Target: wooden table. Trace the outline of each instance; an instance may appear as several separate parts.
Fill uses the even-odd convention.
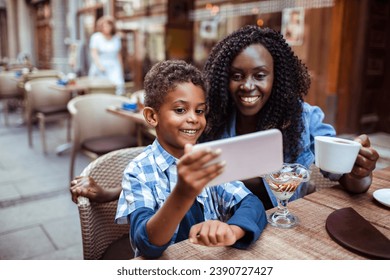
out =
[[[116,115],[130,119],[136,124],[138,145],[140,146],[144,146],[143,138],[143,134],[146,133],[153,137],[156,137],[155,129],[154,128],[149,126],[149,125],[145,120],[142,111],[135,112],[127,110],[124,110],[118,107],[114,106],[107,106],[107,111]]]
[[[374,172],[374,178],[373,183],[367,193],[354,195],[348,194],[339,185],[329,188],[325,188],[288,204],[290,211],[299,217],[300,223],[297,227],[290,229],[280,229],[268,225],[263,232],[258,241],[246,250],[241,250],[229,247],[210,247],[195,245],[186,240],[170,246],[164,253],[160,259],[170,259],[174,260],[185,259],[199,260],[203,259],[216,260],[252,260],[257,259],[272,260],[279,259],[290,260],[341,259],[345,260],[366,258],[350,251],[341,246],[331,239],[325,228],[326,218],[335,210],[347,207],[351,207],[371,223],[388,238],[390,238],[390,208],[378,203],[373,197],[373,192],[378,189],[385,188],[390,188],[390,167]],[[271,209],[266,212],[270,213],[276,209]]]

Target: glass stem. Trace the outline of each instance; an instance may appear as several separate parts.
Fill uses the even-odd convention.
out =
[[[287,208],[288,200],[283,200],[277,199],[278,204],[277,209],[278,207],[277,213],[284,216],[288,216],[287,215],[289,212]]]

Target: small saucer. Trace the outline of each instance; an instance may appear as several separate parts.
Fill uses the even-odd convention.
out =
[[[386,206],[390,207],[390,189],[388,188],[384,188],[386,189],[381,189],[374,191],[373,196],[376,200]]]

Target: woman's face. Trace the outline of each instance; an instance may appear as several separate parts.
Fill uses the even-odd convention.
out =
[[[106,22],[105,21],[102,25],[102,33],[105,35],[111,35],[112,31],[112,25],[110,23]]]
[[[269,98],[272,90],[274,76],[273,59],[268,50],[262,44],[255,44],[247,47],[233,60],[230,71],[230,78],[229,87],[230,93],[236,105],[238,112],[245,116],[252,116],[257,114],[263,107]]]

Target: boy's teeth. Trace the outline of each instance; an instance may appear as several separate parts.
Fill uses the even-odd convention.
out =
[[[255,96],[257,97],[241,97],[241,99],[243,102],[252,103],[253,103],[259,99],[259,96]]]
[[[196,130],[183,130],[184,133],[193,134],[197,133],[196,132]]]

